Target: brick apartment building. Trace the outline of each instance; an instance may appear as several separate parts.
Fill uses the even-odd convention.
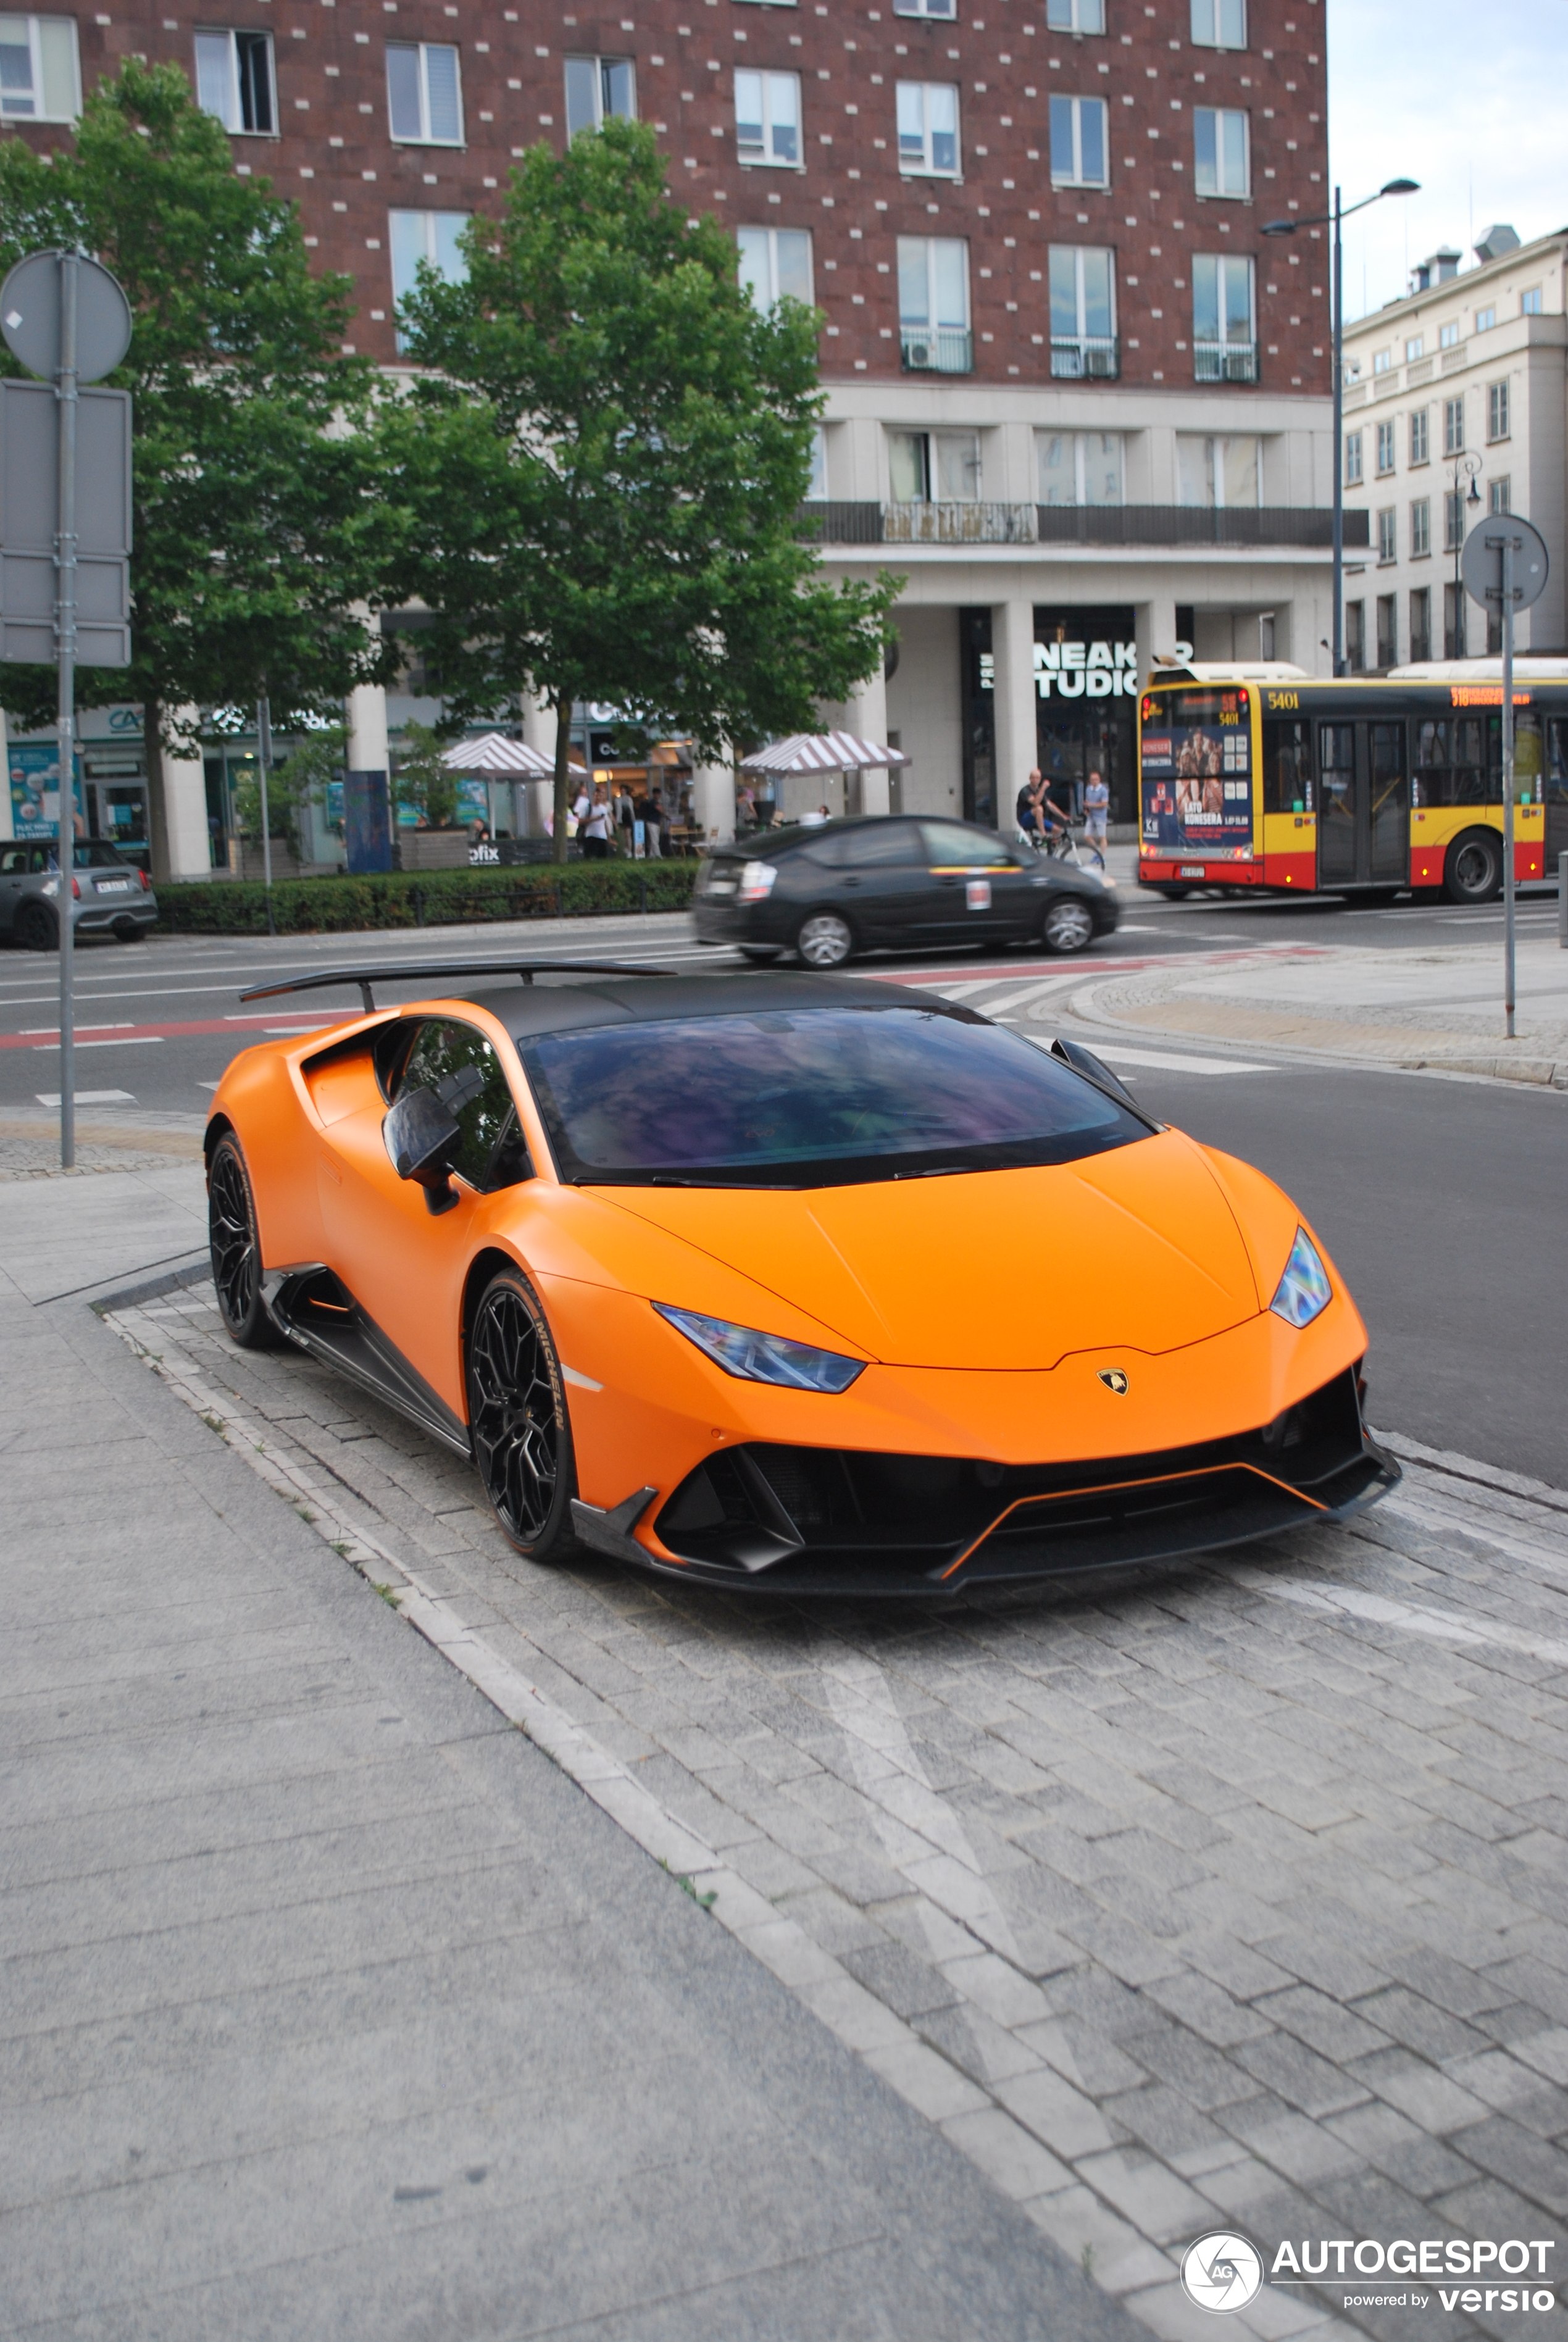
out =
[[[1325,240],[1318,230],[1265,241],[1263,222],[1324,208],[1327,142],[1323,0],[619,0],[476,6],[474,0],[114,0],[104,13],[0,19],[0,129],[48,146],[92,83],[130,53],[178,63],[232,135],[235,165],[298,200],[311,248],[356,283],[355,346],[396,367],[395,306],[420,258],[454,266],[456,230],[473,211],[494,205],[524,149],[633,111],[655,125],[680,198],[731,222],[756,298],[795,291],[822,308],[825,415],[811,509],[830,571],[906,575],[892,671],[835,716],[906,751],[894,801],[1009,824],[1015,786],[1038,758],[1065,788],[1100,762],[1130,818],[1134,681],[1156,649],[1325,664],[1331,447]],[[225,826],[228,770],[250,745],[236,733],[187,776],[182,858],[194,871]],[[433,714],[415,661],[402,693],[355,695],[353,762],[385,766],[408,716]],[[134,802],[135,732],[125,711],[115,748],[90,743]],[[727,777],[700,776],[698,817],[722,831],[734,815]],[[868,810],[888,801],[875,774],[863,784]]]

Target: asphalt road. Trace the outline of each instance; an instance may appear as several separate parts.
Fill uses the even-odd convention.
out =
[[[1300,1199],[1351,1282],[1372,1333],[1368,1368],[1374,1420],[1428,1443],[1568,1486],[1561,1393],[1568,1387],[1568,1260],[1561,1236],[1568,1159],[1568,1098],[1497,1085],[1392,1073],[1276,1065],[1258,1075],[1189,1073],[1154,1050],[1123,1068],[1155,1114],[1260,1165]],[[355,1010],[354,993],[314,995],[296,1015],[286,1001],[240,1007],[241,986],[325,967],[504,955],[509,947],[534,956],[624,956],[646,964],[716,968],[731,956],[694,946],[683,919],[595,921],[591,928],[305,938],[90,945],[79,952],[77,1095],[83,1109],[199,1116],[231,1056],[269,1030],[306,1029],[332,1006]],[[1128,893],[1122,929],[1082,964],[1282,941],[1390,948],[1501,937],[1502,912],[1405,906],[1363,910],[1328,903],[1144,902]],[[0,1111],[58,1102],[55,960],[0,953]],[[1012,986],[1032,971],[1058,975],[1064,962],[953,955],[937,966],[967,986],[991,967]],[[1521,903],[1523,932],[1552,931],[1556,900],[1533,895]],[[417,996],[420,986],[387,986],[377,999]],[[914,961],[866,964],[909,975]]]

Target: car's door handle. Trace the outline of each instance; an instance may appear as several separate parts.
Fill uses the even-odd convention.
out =
[[[844,882],[846,888],[852,888],[858,887],[862,882],[858,876],[847,876]]]

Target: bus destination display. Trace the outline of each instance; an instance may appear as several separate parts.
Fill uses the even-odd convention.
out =
[[[1143,844],[1181,856],[1238,858],[1250,857],[1253,841],[1250,699],[1244,689],[1175,693],[1144,700],[1141,775]]]

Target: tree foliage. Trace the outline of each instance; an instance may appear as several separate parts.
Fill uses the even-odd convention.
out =
[[[161,752],[195,746],[189,710],[199,705],[249,706],[265,691],[276,705],[334,714],[349,686],[386,674],[391,650],[370,634],[355,606],[377,600],[395,516],[377,485],[372,418],[376,385],[374,370],[342,348],[351,315],[348,278],[312,273],[296,210],[260,179],[235,175],[225,131],[196,105],[182,72],[133,59],[87,99],[73,141],[42,155],[16,136],[0,141],[0,271],[32,248],[80,245],[115,271],[131,303],[135,331],[126,364],[110,379],[135,397],[131,666],[80,669],[80,703],[138,700],[145,711],[155,875],[169,868]],[[51,720],[53,670],[15,667],[4,671],[5,703],[29,725]]]
[[[565,848],[567,717],[577,698],[610,702],[631,716],[694,736],[701,754],[813,723],[817,698],[840,699],[881,663],[896,580],[829,586],[795,531],[818,412],[814,313],[788,300],[760,315],[739,284],[734,243],[717,220],[690,217],[673,198],[648,125],[613,121],[566,148],[533,147],[515,173],[499,221],[475,217],[465,233],[466,279],[448,284],[425,268],[401,315],[409,353],[427,369],[385,428],[392,491],[412,517],[404,586],[430,604],[448,717],[484,718],[522,688],[557,710],[555,851]]]

